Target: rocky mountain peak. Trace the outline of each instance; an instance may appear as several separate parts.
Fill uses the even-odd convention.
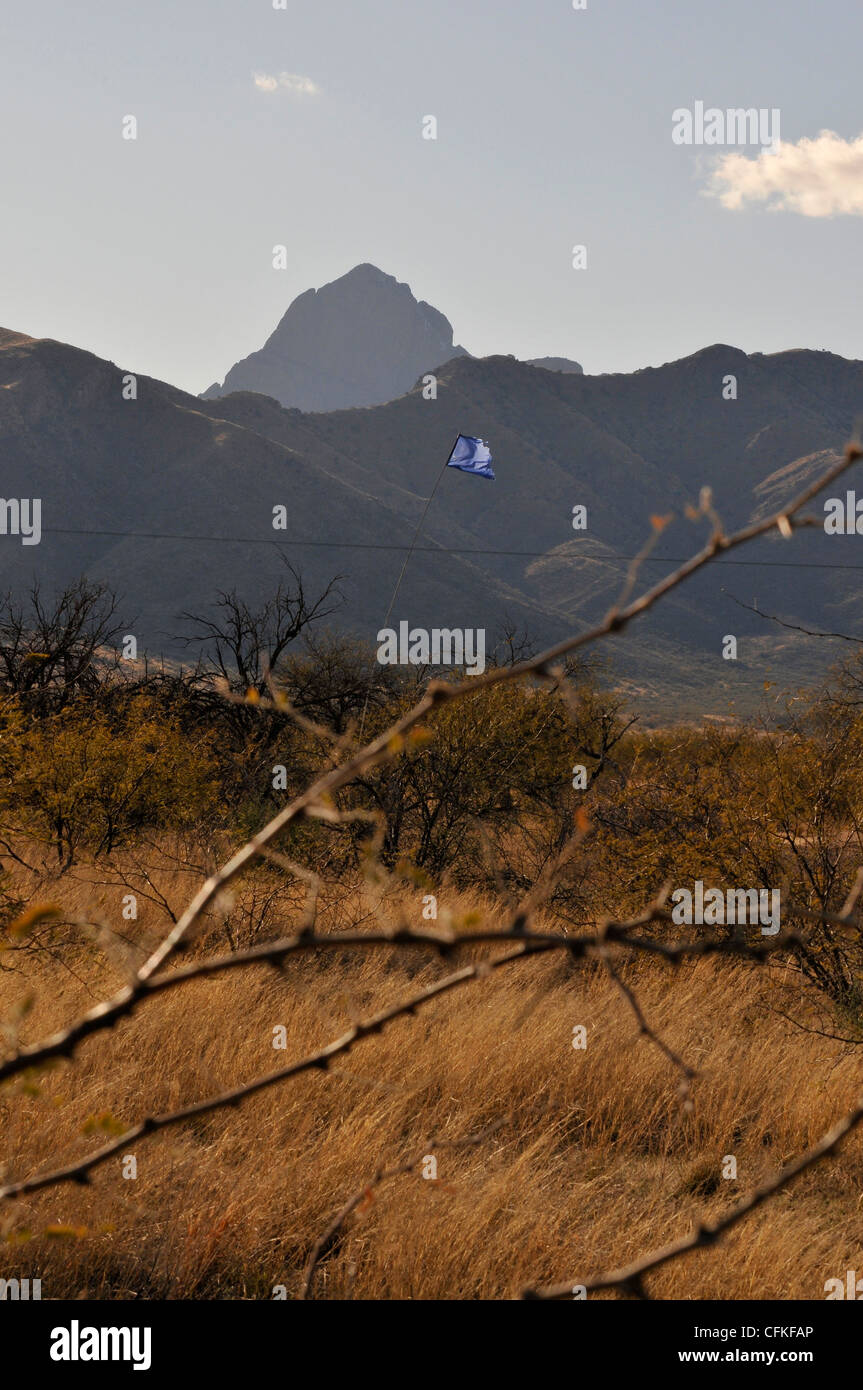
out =
[[[452,326],[446,317],[431,305],[415,298],[409,286],[369,263],[361,263],[323,288],[306,290],[294,300],[262,348],[235,364],[221,385],[216,383],[203,394],[207,400],[242,389],[272,396],[284,406],[311,412],[380,404],[406,393],[421,375],[456,356],[468,355],[462,346],[454,344]]]

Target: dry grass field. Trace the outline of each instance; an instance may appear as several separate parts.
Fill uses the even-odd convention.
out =
[[[787,987],[781,970],[709,959],[677,968],[641,961],[627,974],[651,1027],[698,1072],[686,1101],[678,1072],[646,1036],[602,964],[553,956],[520,961],[397,1020],[324,1071],[306,1074],[224,1110],[136,1142],[137,1178],[123,1178],[122,1154],[94,1172],[89,1185],[67,1184],[5,1203],[1,1216],[7,1273],[42,1278],[43,1298],[271,1298],[276,1285],[295,1298],[310,1251],[346,1200],[369,1187],[318,1265],[311,1297],[344,1299],[498,1299],[543,1282],[586,1279],[686,1234],[701,1215],[716,1215],[816,1139],[859,1098],[859,1056],[828,1039],[798,1032],[774,1009]],[[122,1126],[264,1073],[331,1040],[350,1024],[454,968],[415,950],[329,951],[292,958],[281,973],[263,965],[199,981],[151,1000],[114,1030],[85,1041],[74,1060],[7,1083],[0,1094],[0,1164],[7,1180],[80,1157]],[[824,1281],[857,1267],[863,1234],[862,1137],[853,1134],[837,1157],[805,1174],[711,1250],[694,1253],[649,1277],[652,1296],[679,1299],[824,1298]],[[123,979],[72,925],[39,937],[25,950],[7,952],[0,978],[0,1017],[31,997],[20,1040],[40,1038],[114,990]],[[324,929],[332,933],[364,920],[421,925],[419,895],[377,900],[360,883],[323,903]],[[94,901],[88,874],[65,875],[42,889],[72,919]],[[440,903],[456,924],[480,907],[491,927],[504,924],[495,904],[451,892]],[[165,924],[152,904],[130,928],[130,940],[154,940]],[[170,902],[188,893],[188,874],[153,878]],[[370,1187],[377,1170],[404,1163],[411,1169]],[[436,1178],[422,1175],[431,1140],[438,1141]],[[722,1178],[723,1157],[737,1156],[738,1181]],[[235,917],[253,888],[241,884],[228,911]],[[206,929],[216,950],[225,925],[212,915]],[[588,1030],[585,1050],[571,1046],[576,1024]],[[286,1029],[286,1051],[272,1047],[278,1025]]]

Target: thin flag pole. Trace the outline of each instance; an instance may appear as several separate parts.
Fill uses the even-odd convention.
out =
[[[460,436],[456,436],[449,454],[438,475],[431,493],[428,498],[400,572],[383,623],[383,627],[387,624],[402,582],[408,564],[418,539],[424,522],[430,506]]]
[[[460,436],[459,433],[454,441],[427,500],[394,588],[382,626],[386,627],[392,611],[403,579],[410,559],[418,539],[430,506]],[[362,736],[369,698],[369,692],[367,691],[362,714],[359,732],[359,736]]]

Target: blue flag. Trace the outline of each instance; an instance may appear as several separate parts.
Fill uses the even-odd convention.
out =
[[[495,476],[492,466],[492,456],[488,447],[482,439],[459,434],[448,461],[447,466],[494,480]]]

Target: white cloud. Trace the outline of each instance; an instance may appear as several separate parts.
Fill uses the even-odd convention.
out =
[[[320,94],[320,89],[310,78],[297,74],[283,72],[276,75],[270,75],[263,73],[254,73],[253,78],[255,87],[262,91],[270,93],[275,91],[280,87],[297,96],[314,96]]]
[[[863,216],[863,134],[848,142],[830,130],[823,130],[814,138],[803,138],[797,143],[782,142],[777,148],[762,150],[753,160],[740,153],[730,153],[722,157],[712,175],[709,190],[727,208],[736,210],[753,203],[764,203],[770,211],[793,211],[808,217],[829,217],[840,214]]]

